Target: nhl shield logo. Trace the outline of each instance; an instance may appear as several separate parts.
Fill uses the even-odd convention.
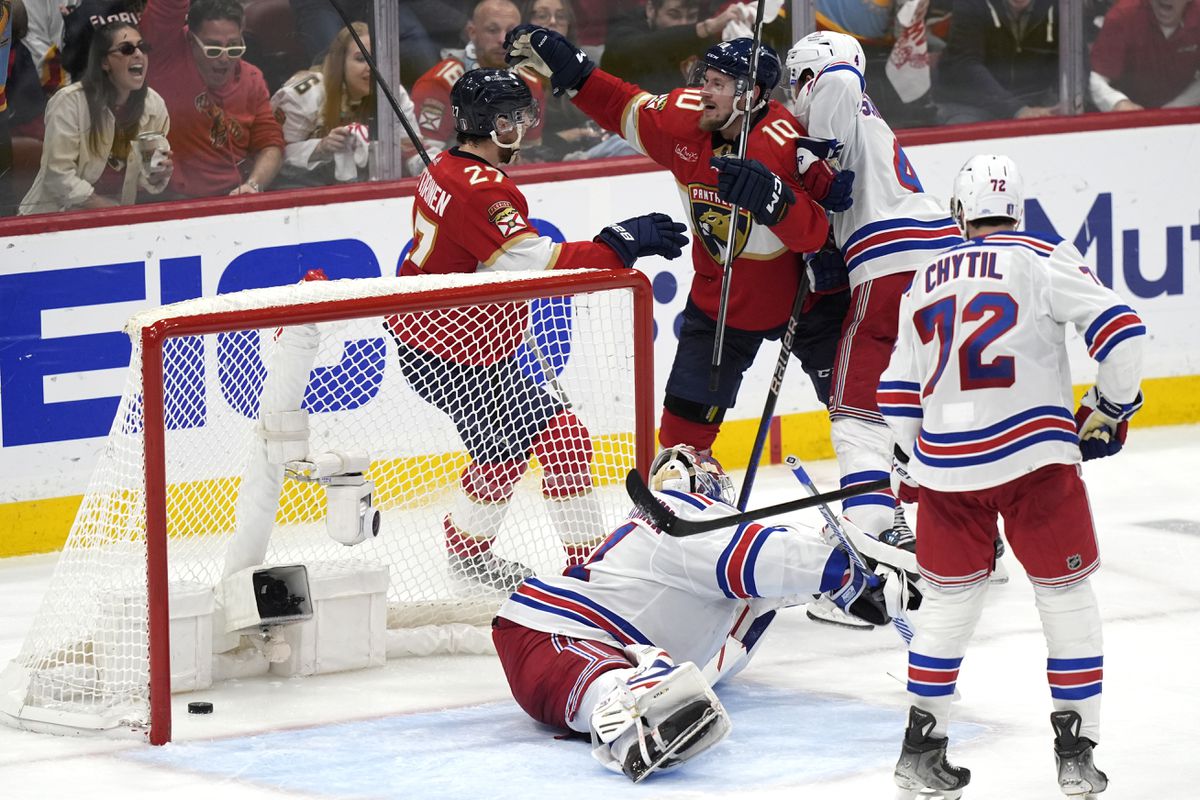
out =
[[[730,207],[718,199],[713,188],[693,183],[689,188],[690,206],[694,230],[698,238],[712,259],[718,263],[723,263],[727,244],[730,240]],[[734,251],[735,258],[741,254],[746,245],[752,222],[752,217],[748,211],[741,210],[739,214]]]
[[[1079,569],[1082,565],[1082,557],[1078,554],[1074,554],[1067,557],[1066,562],[1068,569],[1073,571]]]

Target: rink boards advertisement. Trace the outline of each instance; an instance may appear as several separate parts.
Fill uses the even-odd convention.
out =
[[[331,279],[391,276],[410,242],[412,195],[378,199],[5,236],[0,275],[0,413],[0,556],[47,550],[60,546],[110,427],[126,377],[131,351],[123,323],[141,309],[186,299],[296,282],[309,268],[321,267]],[[1200,133],[1195,125],[1166,125],[910,146],[904,149],[926,190],[945,203],[957,168],[973,154],[992,151],[1012,156],[1023,170],[1027,197],[1026,229],[1056,232],[1079,247],[1092,270],[1142,314],[1149,328],[1147,402],[1142,425],[1200,421],[1200,345],[1194,331],[1200,304],[1200,192],[1193,177],[1200,173]],[[655,210],[686,218],[674,179],[667,172],[647,170],[585,180],[519,181],[529,200],[531,223],[556,240],[589,240],[606,224]],[[672,261],[652,257],[638,262],[654,287],[656,406],[675,351],[677,326],[693,271],[689,256]],[[805,457],[829,457],[822,413],[804,373],[796,367],[787,375],[777,409],[783,427],[773,430],[772,455],[782,446]],[[744,466],[778,355],[778,343],[766,342],[741,388],[738,404],[729,414],[716,450],[733,466]],[[1090,382],[1095,369],[1077,340],[1073,344],[1074,384]]]

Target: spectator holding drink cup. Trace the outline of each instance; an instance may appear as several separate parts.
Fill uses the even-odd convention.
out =
[[[150,47],[137,28],[127,22],[114,22],[97,29],[91,41],[87,66],[81,79],[52,95],[45,111],[46,131],[40,168],[34,183],[19,207],[19,214],[105,207],[134,202],[139,187],[154,195],[164,191],[174,169],[165,137],[169,128],[168,112],[162,97],[146,85]],[[155,135],[155,156],[146,156],[140,145],[139,134]]]

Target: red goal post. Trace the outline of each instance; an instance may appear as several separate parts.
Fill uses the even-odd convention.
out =
[[[461,477],[476,460],[444,412],[429,401],[431,389],[417,386],[411,366],[397,367],[403,345],[385,320],[471,319],[462,328],[462,346],[496,350],[497,333],[470,329],[470,321],[507,314],[500,326],[523,334],[513,361],[523,359],[516,378],[537,385],[537,402],[578,417],[588,473],[584,479],[590,512],[612,526],[629,507],[621,484],[628,468],[647,468],[654,451],[652,290],[645,276],[633,270],[572,270],[533,275],[517,273],[319,281],[193,300],[137,314],[126,327],[133,344],[130,375],[110,436],[47,593],[20,655],[0,675],[0,722],[54,732],[133,732],[158,745],[171,740],[172,631],[171,598],[180,590],[219,593],[242,531],[264,425],[253,414],[268,407],[289,331],[313,332],[314,349],[299,385],[309,415],[308,447],[369,451],[371,478],[384,523],[378,537],[348,549],[314,531],[324,503],[311,487],[267,482],[258,499],[266,504],[270,543],[261,542],[262,563],[300,562],[318,570],[326,563],[381,564],[389,569],[388,627],[486,622],[503,597],[447,578],[441,519],[462,496]],[[566,545],[555,540],[554,522],[563,518],[535,449],[532,463],[519,469],[513,486],[495,540],[506,556],[537,569],[560,569]],[[144,549],[144,588],[129,566],[129,554]]]

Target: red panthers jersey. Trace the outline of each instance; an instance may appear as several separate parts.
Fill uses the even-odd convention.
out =
[[[560,268],[624,268],[624,263],[612,248],[599,242],[554,243],[549,237],[539,235],[529,222],[527,199],[503,171],[474,155],[455,147],[438,155],[420,179],[413,208],[413,244],[397,271],[400,276],[501,271],[533,271]],[[401,325],[393,321],[393,330],[401,341],[457,363],[479,365],[491,364],[511,355],[520,344],[528,319],[524,306],[514,311],[514,304],[500,304],[407,315]]]
[[[712,319],[717,317],[726,243],[729,239],[731,207],[717,196],[717,172],[709,164],[710,157],[734,154],[734,144],[698,127],[703,104],[697,89],[680,89],[655,97],[597,68],[592,73],[573,101],[602,126],[621,135],[634,147],[671,171],[680,187],[694,237],[691,300]],[[750,213],[742,209],[738,218],[727,321],[730,326],[745,330],[765,330],[783,325],[789,316],[804,267],[801,254],[822,249],[830,227],[823,209],[800,187],[796,174],[796,139],[804,133],[790,113],[773,100],[751,130],[746,157],[759,160],[789,185],[797,201],[776,226],[757,225]]]
[[[416,108],[421,137],[429,141],[452,145],[456,137],[455,125],[450,102],[451,89],[456,81],[469,69],[460,59],[446,58],[435,65],[419,78],[413,87],[412,98]],[[544,90],[540,81],[525,70],[516,72],[528,85],[539,108],[544,110]],[[523,143],[530,146],[541,143],[543,123],[540,117],[539,122],[525,133]]]

